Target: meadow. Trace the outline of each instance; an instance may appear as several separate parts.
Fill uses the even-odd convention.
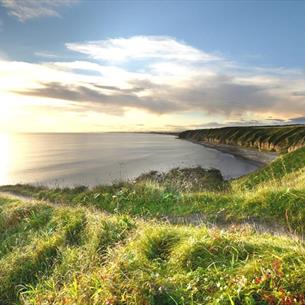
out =
[[[225,305],[260,304],[305,305],[305,249],[303,240],[305,224],[305,147],[280,156],[270,164],[253,173],[235,180],[224,181],[217,170],[205,170],[198,168],[186,170],[175,169],[166,174],[154,172],[143,175],[134,181],[118,183],[110,186],[63,188],[51,188],[27,185],[2,186],[0,198],[0,304],[133,304],[165,304],[220,304]],[[19,199],[3,192],[25,196]]]

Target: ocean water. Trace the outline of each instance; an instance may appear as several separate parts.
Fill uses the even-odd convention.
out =
[[[109,184],[114,181],[132,179],[145,172],[152,170],[165,171],[175,167],[187,167],[200,165],[205,168],[216,168],[220,170],[225,178],[237,177],[255,170],[257,166],[251,162],[235,156],[183,140],[178,139],[174,136],[168,135],[129,133],[71,134],[35,134],[0,134],[0,185],[22,183],[34,183],[60,187],[65,186],[85,185],[92,186],[99,184]]]

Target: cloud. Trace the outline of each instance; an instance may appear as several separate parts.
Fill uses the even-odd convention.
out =
[[[196,62],[201,61],[206,62],[220,60],[218,56],[204,52],[175,39],[171,37],[163,36],[134,36],[129,38],[119,38],[96,41],[73,43],[66,43],[67,48],[73,51],[85,54],[92,58],[105,61],[118,62],[133,60],[153,59],[172,60]]]
[[[305,91],[295,91],[297,92],[293,92],[292,95],[295,96],[302,96],[300,97],[305,96]]]
[[[59,57],[55,54],[47,51],[36,51],[38,52],[34,52],[34,55],[39,57],[48,58],[53,59],[51,58],[55,58]]]
[[[211,114],[222,114],[228,116],[241,113],[248,111],[263,111],[274,107],[278,101],[276,97],[269,92],[268,87],[258,84],[247,84],[239,83],[232,77],[223,78],[222,75],[218,77],[213,77],[207,80],[206,78],[193,80],[193,84],[185,88],[177,88],[171,92],[171,99],[178,100],[192,109],[210,113]]]
[[[155,98],[150,96],[141,98],[132,93],[129,93],[129,90],[120,89],[115,87],[97,85],[89,86],[67,84],[63,85],[55,82],[53,83],[42,84],[42,88],[31,89],[23,91],[16,91],[17,94],[50,98],[55,99],[59,99],[82,103],[83,108],[87,109],[93,109],[117,115],[121,115],[124,111],[124,109],[131,108],[144,109],[156,113],[165,113],[178,110],[179,106],[167,101]],[[114,94],[105,94],[98,89],[104,89],[114,91]]]
[[[222,122],[212,121],[207,123],[195,124],[191,124],[175,125],[169,124],[165,125],[166,128],[171,130],[180,131],[188,130],[193,129],[209,129],[227,127],[235,127],[258,126],[265,126],[284,125],[305,124],[305,117],[301,117],[303,118],[297,118],[298,123],[294,121],[294,119],[287,120],[279,119],[265,120],[267,119],[257,120],[248,120],[232,121],[228,121]]]
[[[111,39],[97,42],[86,42],[66,45],[72,50],[86,54],[90,58],[83,60],[60,62],[52,60],[52,56],[48,57],[47,62],[36,64],[32,63],[4,61],[0,64],[1,89],[10,94],[17,95],[16,100],[33,97],[36,103],[40,100],[48,100],[48,104],[62,103],[77,112],[85,111],[122,117],[131,111],[143,111],[149,115],[169,118],[175,116],[186,120],[186,125],[181,125],[181,119],[175,119],[180,122],[167,122],[167,126],[181,126],[218,127],[224,124],[245,125],[250,124],[275,124],[288,123],[290,119],[305,116],[305,77],[303,72],[279,68],[269,69],[240,65],[195,48],[171,37],[149,36],[135,36],[128,38]],[[190,122],[192,117],[196,117],[196,121]]]
[[[7,9],[10,15],[16,17],[19,21],[24,22],[30,19],[42,17],[61,17],[58,11],[60,7],[66,6],[70,6],[78,1],[76,0],[21,0],[23,1],[17,0],[0,0],[0,4]]]
[[[287,123],[292,124],[305,124],[305,116],[301,116],[303,117],[298,117],[292,118],[287,121]]]
[[[165,114],[181,112],[196,111],[212,115],[221,115],[228,118],[233,117],[241,117],[248,112],[263,114],[267,112],[271,112],[281,116],[282,113],[295,115],[304,109],[304,102],[294,104],[288,111],[285,107],[288,99],[275,92],[270,92],[270,86],[237,83],[233,77],[227,77],[219,76],[207,80],[205,76],[203,80],[193,79],[191,85],[185,84],[184,88],[171,84],[157,84],[150,80],[143,80],[133,79],[128,82],[129,88],[121,88],[117,86],[104,85],[96,82],[68,83],[49,82],[43,83],[37,88],[16,91],[16,93],[23,95],[35,96],[72,101],[76,103],[81,103],[79,106],[113,114],[120,115],[128,108],[141,109],[152,113],[161,114]]]

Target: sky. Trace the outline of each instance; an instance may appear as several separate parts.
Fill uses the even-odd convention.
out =
[[[125,1],[71,0],[0,0],[0,132],[92,132],[115,131],[173,131],[198,128],[209,128],[225,126],[262,125],[305,123],[305,1]]]

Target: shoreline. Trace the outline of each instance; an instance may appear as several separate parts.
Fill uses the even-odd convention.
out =
[[[213,149],[221,152],[230,154],[237,158],[245,160],[250,162],[258,167],[262,167],[268,164],[279,156],[279,154],[275,152],[263,152],[256,149],[226,144],[214,144],[207,142],[184,139],[182,139],[190,142],[196,144],[201,145],[207,148]]]

